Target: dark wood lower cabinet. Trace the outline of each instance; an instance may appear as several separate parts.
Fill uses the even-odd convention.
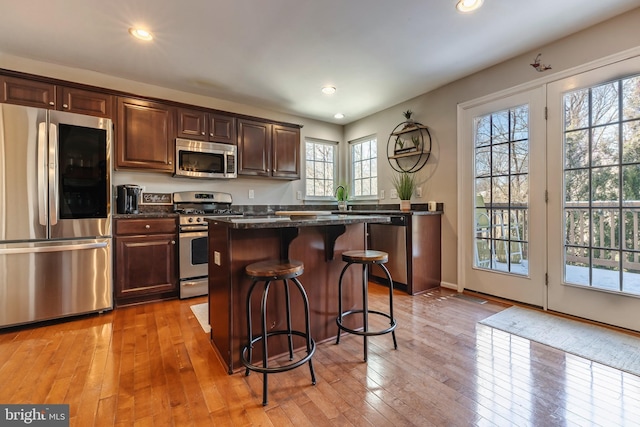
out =
[[[177,233],[166,234],[167,230],[176,229],[175,219],[166,219],[130,219],[116,220],[115,255],[114,259],[115,267],[115,297],[117,305],[123,305],[161,299],[175,298],[178,294],[178,282],[176,264],[176,251]]]

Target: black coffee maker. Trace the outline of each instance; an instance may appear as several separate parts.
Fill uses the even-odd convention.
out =
[[[139,214],[139,204],[142,193],[142,187],[137,185],[127,184],[117,186],[116,199],[117,213],[122,214]]]

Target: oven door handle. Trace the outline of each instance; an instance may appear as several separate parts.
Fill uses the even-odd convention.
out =
[[[180,230],[180,234],[190,233],[189,234],[190,236],[197,237],[204,237],[208,235],[208,233],[207,228],[204,228],[200,226],[181,226],[179,232]]]

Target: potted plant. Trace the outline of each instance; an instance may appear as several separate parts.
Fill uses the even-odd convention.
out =
[[[347,209],[348,192],[348,188],[346,184],[342,184],[337,187],[335,192],[335,196],[338,202],[338,210],[341,211],[346,211]]]
[[[400,199],[400,209],[404,211],[410,210],[411,205],[410,200],[415,190],[417,185],[414,174],[407,172],[403,172],[397,175],[394,175],[393,180],[393,184]]]

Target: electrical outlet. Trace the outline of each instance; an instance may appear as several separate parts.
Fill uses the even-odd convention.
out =
[[[422,198],[422,187],[417,187],[416,190],[416,197],[420,198],[421,196]]]
[[[385,190],[381,190],[380,193],[380,198],[381,200],[385,199]]]
[[[251,188],[248,192],[248,198],[250,199],[254,199],[255,195],[253,188],[252,190]]]
[[[390,198],[392,199],[396,199],[398,197],[397,192],[397,190],[393,189],[391,189],[390,192]]]
[[[302,195],[302,191],[296,191],[296,199],[298,200],[302,200],[303,196]]]

